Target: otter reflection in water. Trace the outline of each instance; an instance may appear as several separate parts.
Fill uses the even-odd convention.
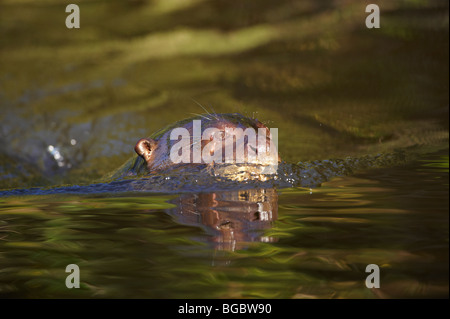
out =
[[[185,194],[172,201],[177,207],[168,211],[179,223],[194,226],[200,226],[206,230],[208,234],[212,235],[211,240],[218,250],[233,250],[245,248],[249,242],[261,241],[266,242],[273,241],[275,239],[264,235],[263,230],[271,227],[273,221],[277,219],[278,206],[277,199],[277,193],[275,189],[249,189],[251,190],[229,191],[225,191],[209,193],[205,193]]]

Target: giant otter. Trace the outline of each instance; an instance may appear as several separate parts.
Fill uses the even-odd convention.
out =
[[[249,118],[237,113],[230,114],[203,114],[180,121],[166,127],[156,132],[149,137],[140,139],[135,146],[135,151],[137,155],[129,160],[110,176],[113,179],[132,176],[166,172],[175,168],[185,168],[189,167],[208,168],[214,167],[216,174],[227,175],[232,175],[233,167],[239,167],[239,172],[246,171],[248,176],[249,169],[263,179],[262,175],[276,173],[276,167],[280,159],[277,152],[276,141],[277,136],[273,137],[271,131],[257,119]]]

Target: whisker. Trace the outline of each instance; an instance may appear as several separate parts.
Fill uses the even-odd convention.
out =
[[[199,116],[208,120],[212,120],[206,116],[200,114],[194,113],[190,113],[190,114]]]
[[[194,99],[191,100],[193,101],[198,105],[209,115],[211,115],[210,111],[209,113],[208,110],[197,101]]]
[[[189,145],[189,147],[190,147],[199,143],[201,141],[196,141],[198,142],[194,142]]]
[[[219,120],[217,112],[216,112],[212,106],[210,107],[213,112],[212,116],[217,120]]]
[[[201,215],[201,214],[193,210],[189,209],[185,209],[186,212],[191,213],[195,215]]]
[[[181,136],[181,139],[187,139],[196,138],[200,138],[201,140],[202,136],[200,135],[191,135],[193,136],[189,136],[185,137]]]
[[[2,233],[7,232],[19,234],[20,234],[22,233],[12,230],[5,229],[1,230]]]

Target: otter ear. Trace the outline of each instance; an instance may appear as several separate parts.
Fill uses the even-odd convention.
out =
[[[152,153],[156,147],[156,145],[157,145],[155,141],[151,139],[140,139],[137,143],[135,147],[135,151],[139,156],[143,157],[147,164],[149,160]]]

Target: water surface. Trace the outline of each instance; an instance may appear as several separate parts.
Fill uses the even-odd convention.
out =
[[[0,296],[6,297],[49,298],[63,297],[78,298],[311,298],[448,298],[448,156],[434,155],[408,166],[364,171],[350,177],[336,177],[319,188],[255,189],[209,193],[159,194],[132,192],[95,195],[48,195],[16,197],[1,197],[0,202]],[[365,266],[376,263],[381,268],[381,289],[370,289],[365,287]],[[81,269],[81,289],[68,289],[65,285],[65,266],[76,263]]]
[[[65,28],[65,4],[58,0],[0,0],[0,297],[55,298],[108,297],[185,298],[425,298],[448,297],[448,216],[449,2],[445,0],[380,0],[381,29],[366,29],[366,3],[358,0],[260,1],[150,0],[129,1],[117,0],[79,1],[82,28],[73,31]],[[261,120],[268,128],[279,128],[279,152],[284,161],[278,178],[263,182],[224,181],[184,171],[168,176],[150,176],[140,179],[109,182],[101,179],[131,158],[135,142],[170,124],[206,110],[221,113],[237,112]],[[81,268],[81,289],[66,289],[64,268],[73,262]],[[364,285],[367,263],[381,266],[381,289],[369,289]]]

